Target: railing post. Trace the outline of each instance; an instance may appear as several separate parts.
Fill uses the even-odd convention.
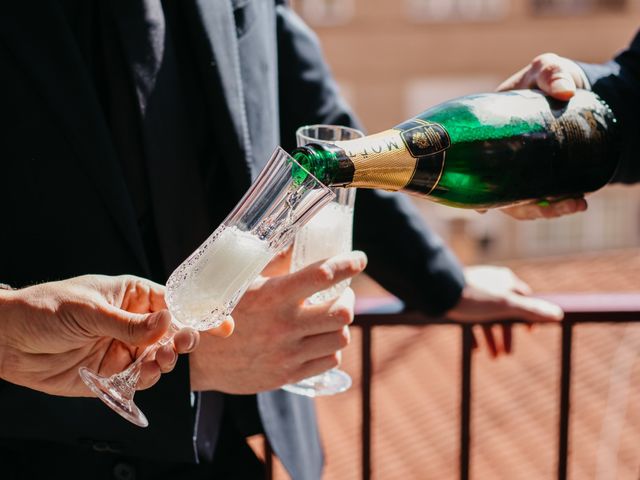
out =
[[[561,367],[560,390],[559,440],[558,451],[558,480],[566,480],[568,469],[568,456],[570,408],[571,365],[572,355],[572,338],[573,326],[572,321],[564,321],[562,328]]]
[[[362,393],[362,476],[363,480],[370,480],[371,476],[371,424],[372,420],[371,403],[372,361],[372,327],[368,325],[363,325],[361,329],[362,333],[361,365],[362,371],[361,387]]]
[[[466,324],[462,326],[462,345],[461,380],[460,443],[460,480],[469,480],[470,453],[470,434],[471,412],[471,378],[472,362],[473,336],[472,325]]]
[[[265,466],[265,480],[273,480],[273,451],[269,441],[265,433],[264,438],[264,443],[263,448],[264,446]]]

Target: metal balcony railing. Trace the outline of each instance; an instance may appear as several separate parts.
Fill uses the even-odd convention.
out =
[[[574,328],[580,324],[597,323],[609,323],[616,324],[640,322],[640,294],[617,294],[613,293],[601,294],[579,294],[550,295],[543,297],[561,306],[565,312],[565,318],[559,326],[562,330],[560,354],[560,382],[557,465],[557,479],[566,480],[569,454],[569,425],[571,417],[570,396],[571,392],[572,342]],[[356,314],[354,325],[362,330],[361,353],[361,409],[362,413],[361,440],[361,479],[366,480],[372,479],[372,385],[375,380],[372,364],[374,349],[372,330],[380,326],[417,326],[452,325],[451,320],[429,318],[414,312],[382,313],[363,313]],[[468,480],[470,475],[471,429],[473,338],[472,330],[474,323],[459,325],[461,333],[460,386],[459,464],[459,480]],[[272,469],[271,452],[267,445],[265,450],[267,462],[267,478],[272,479]],[[520,321],[495,322],[498,323],[524,323]]]

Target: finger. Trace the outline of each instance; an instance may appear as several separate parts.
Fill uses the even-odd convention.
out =
[[[540,206],[532,204],[526,205],[518,205],[510,207],[500,209],[501,212],[517,220],[533,220],[541,218],[544,218]]]
[[[289,246],[277,253],[275,257],[272,260],[265,268],[262,272],[262,275],[269,277],[273,277],[282,275],[289,274],[293,248],[290,244]]]
[[[178,358],[178,353],[174,349],[172,345],[168,344],[161,347],[156,351],[155,360],[159,367],[162,373],[167,373],[174,368]]]
[[[141,367],[141,371],[139,379],[136,385],[136,390],[143,390],[147,389],[151,387],[157,383],[161,377],[161,371],[159,365],[154,361],[149,361],[143,363]]]
[[[575,93],[577,88],[574,80],[571,74],[558,63],[559,57],[555,56],[546,56],[541,62],[539,72],[536,78],[537,85],[543,92],[560,100],[569,100]]]
[[[134,313],[144,313],[160,311],[167,308],[164,298],[164,287],[161,285],[146,279],[128,275],[117,277],[126,284],[126,290],[120,307],[125,310]]]
[[[577,198],[569,198],[558,200],[554,200],[550,205],[552,211],[555,217],[560,216],[568,215],[584,211],[586,211],[588,207],[588,203],[584,197]]]
[[[346,348],[350,342],[350,335],[349,328],[345,326],[340,331],[316,335],[304,338],[301,342],[297,358],[303,363],[318,358],[324,357],[337,352],[342,349]]]
[[[588,204],[584,198],[571,198],[551,202],[547,202],[539,204],[528,204],[518,205],[502,209],[502,212],[518,220],[532,220],[545,218],[550,219],[581,212],[587,210]]]
[[[340,365],[340,355],[337,353],[334,354],[308,361],[300,366],[292,375],[292,377],[289,383],[295,383],[303,379],[320,374]]]
[[[530,295],[534,292],[529,285],[512,272],[513,280],[513,286],[512,290],[516,293],[523,295]]]
[[[503,346],[505,354],[510,354],[512,351],[512,324],[502,324],[503,340]]]
[[[352,323],[354,318],[355,294],[351,288],[346,288],[344,292],[337,299],[322,304],[312,305],[305,305],[302,310],[296,321],[296,326],[299,327],[304,335],[312,335],[331,332],[339,329]]]
[[[233,332],[235,328],[235,324],[234,320],[232,316],[227,316],[221,325],[215,328],[206,331],[207,334],[223,338],[229,337]]]
[[[198,332],[190,328],[184,328],[176,333],[173,339],[173,347],[177,353],[182,354],[191,352],[195,350],[198,346],[200,337]]]
[[[529,297],[517,295],[511,295],[508,300],[510,308],[506,310],[510,317],[525,320],[532,322],[558,322],[564,317],[564,313],[560,307],[545,300]],[[507,318],[504,314],[502,318]]]
[[[157,341],[166,333],[171,321],[171,316],[167,310],[146,314],[139,314],[131,313],[108,304],[101,310],[97,310],[98,315],[92,318],[88,316],[77,320],[84,321],[83,328],[88,332],[96,336],[115,338],[129,345],[136,346],[145,346]]]
[[[491,358],[497,358],[498,354],[498,349],[497,344],[494,337],[491,325],[482,325],[483,332]]]
[[[528,65],[523,68],[504,81],[498,86],[497,91],[504,91],[518,89],[531,88],[532,84],[531,75],[531,67],[532,66]]]
[[[165,301],[165,290],[163,286],[152,283],[150,287],[150,296],[149,294],[150,301],[150,311],[154,312],[162,310],[166,310],[168,308]]]
[[[324,261],[317,262],[289,275],[280,278],[281,283],[277,283],[277,287],[287,292],[293,298],[299,299],[301,301],[314,293],[324,290],[345,279],[353,277],[363,271],[367,263],[367,258],[363,251],[354,251],[332,257]]]

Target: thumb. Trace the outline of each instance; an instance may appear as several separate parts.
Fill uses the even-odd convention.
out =
[[[551,79],[549,86],[549,93],[555,98],[562,100],[568,100],[575,94],[576,90],[576,85],[573,79],[570,75],[560,75]]]
[[[281,284],[282,288],[287,288],[291,298],[299,299],[303,299],[311,295],[316,292],[321,291],[346,279],[353,277],[361,272],[365,269],[367,262],[367,258],[363,251],[353,251],[331,257],[325,260],[314,263],[285,277],[281,277]]]
[[[554,61],[549,63],[542,68],[536,79],[538,87],[544,92],[557,99],[566,101],[575,95],[577,86],[575,80],[569,71],[565,67]]]
[[[96,330],[94,334],[105,337],[111,337],[133,346],[143,346],[151,344],[159,340],[165,334],[171,322],[171,316],[167,309],[156,312],[145,314],[138,314],[129,312],[115,307],[110,307],[107,315],[105,315],[96,322]]]

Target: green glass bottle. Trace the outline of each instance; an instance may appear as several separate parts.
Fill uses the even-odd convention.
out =
[[[293,151],[292,156],[304,167],[327,185],[360,188],[376,188],[413,194],[455,207],[483,209],[554,197],[567,197],[593,191],[605,185],[611,178],[617,166],[616,121],[609,107],[594,93],[580,89],[569,102],[559,102],[535,90],[514,91],[466,96],[440,104],[389,130],[359,139],[337,142],[333,145],[308,144]]]

